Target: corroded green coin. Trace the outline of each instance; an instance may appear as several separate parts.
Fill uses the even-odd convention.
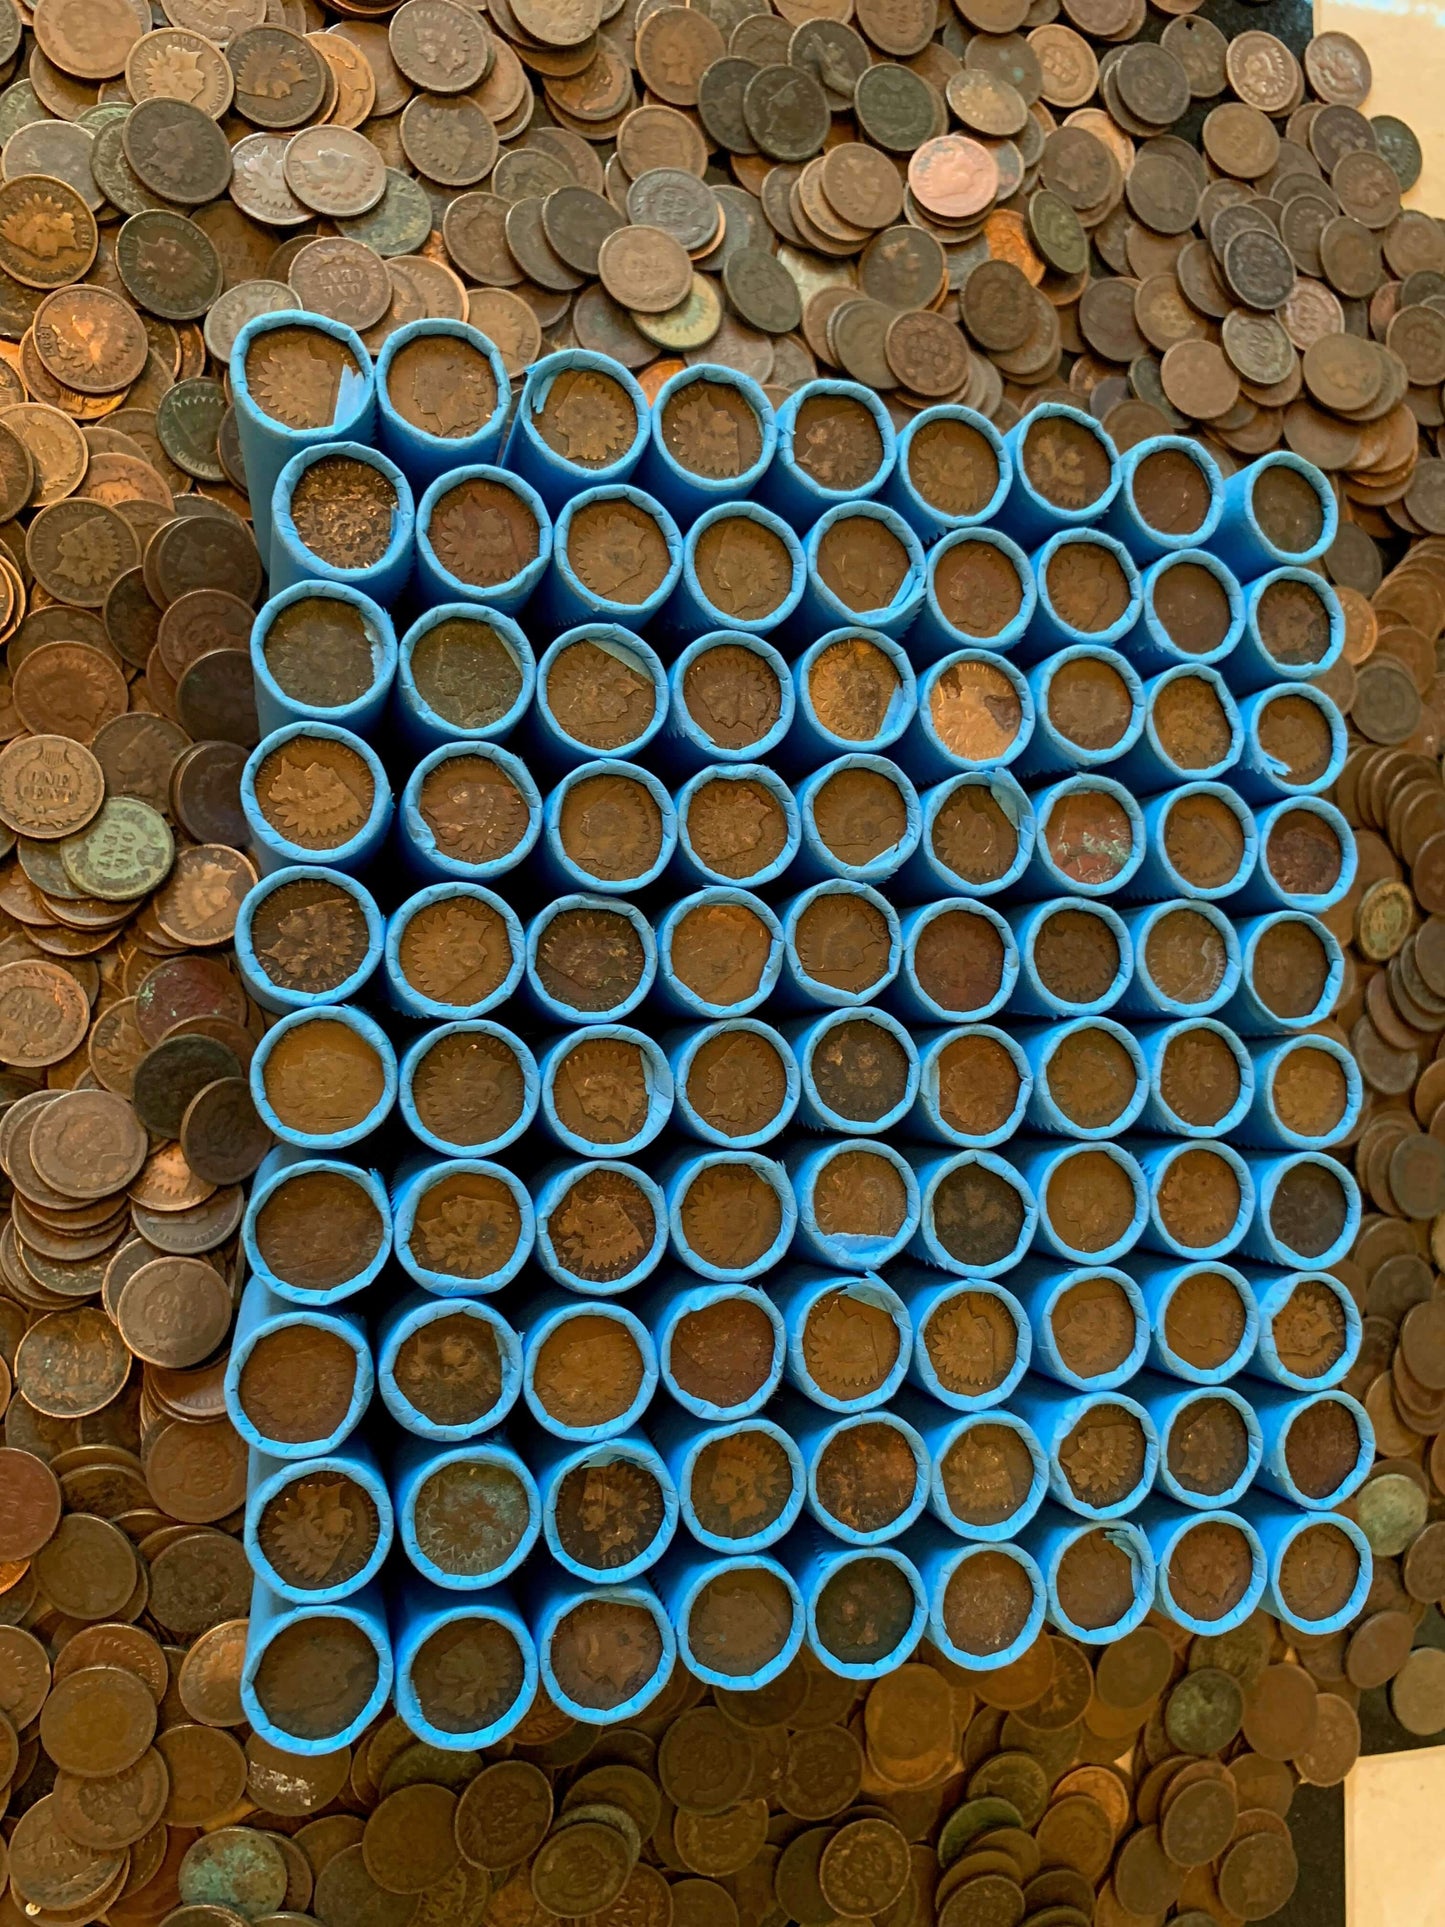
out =
[[[1236,1678],[1217,1668],[1204,1668],[1186,1675],[1170,1693],[1164,1712],[1164,1727],[1169,1740],[1183,1752],[1203,1756],[1220,1752],[1240,1729],[1244,1710],[1244,1694]]]
[[[167,877],[174,859],[174,840],[163,815],[138,798],[118,796],[108,798],[87,830],[64,844],[62,854],[66,874],[77,889],[104,901],[129,901],[146,895]]]

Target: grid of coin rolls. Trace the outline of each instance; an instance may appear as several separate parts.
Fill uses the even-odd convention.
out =
[[[1347,748],[1326,678],[1344,649],[1344,613],[1315,562],[1337,529],[1332,490],[1301,458],[1276,452],[1225,479],[1196,442],[1151,437],[1121,456],[1089,415],[1044,402],[1005,435],[959,404],[921,410],[900,434],[867,389],[808,383],[776,410],[749,378],[717,365],[680,370],[649,401],[618,363],[572,350],[537,363],[516,395],[490,343],[460,323],[414,323],[372,360],[348,329],[293,313],[250,323],[232,358],[239,431],[272,592],[252,633],[263,736],[241,784],[259,874],[236,930],[239,969],[274,1021],[251,1063],[252,1098],[279,1143],[257,1172],[242,1231],[250,1271],[226,1379],[232,1420],[253,1448],[244,1540],[256,1574],[242,1701],[259,1734],[306,1751],[346,1744],[393,1694],[412,1731],[454,1749],[505,1737],[543,1689],[567,1715],[596,1725],[645,1711],[679,1662],[715,1687],[765,1687],[806,1647],[846,1678],[882,1677],[928,1638],[968,1670],[1006,1666],[1044,1626],[1104,1646],[1158,1610],[1194,1634],[1227,1632],[1262,1604],[1306,1634],[1345,1625],[1370,1588],[1369,1543],[1337,1508],[1370,1470],[1371,1421],[1339,1384],[1359,1354],[1360,1312],[1331,1270],[1355,1240],[1360,1193],[1330,1149],[1353,1131],[1363,1094],[1351,1055],[1321,1028],[1343,979],[1340,944],[1320,919],[1353,885],[1354,839],[1327,791]],[[403,406],[417,378],[486,389],[494,405],[460,461]],[[287,408],[306,375],[316,416]]]

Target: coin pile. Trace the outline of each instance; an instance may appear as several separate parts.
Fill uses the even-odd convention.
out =
[[[1338,477],[1355,523],[1377,538],[1445,529],[1432,435],[1442,424],[1444,242],[1434,220],[1399,203],[1421,168],[1417,142],[1397,118],[1367,115],[1369,59],[1346,34],[1315,36],[1300,63],[1277,36],[1253,28],[1232,39],[1177,0],[1158,44],[1141,39],[1137,0],[970,0],[942,23],[926,9],[730,0],[638,10],[506,1],[482,14],[456,0],[410,0],[396,8],[302,6],[179,0],[150,28],[113,0],[78,27],[79,0],[42,1],[31,25],[7,7],[0,47],[12,83],[0,98],[0,332],[5,344],[2,401],[96,421],[118,410],[157,412],[168,457],[210,483],[241,482],[222,371],[245,318],[297,304],[351,323],[372,345],[421,315],[472,319],[517,373],[546,350],[580,344],[638,369],[649,392],[690,357],[748,371],[780,396],[817,373],[842,372],[885,393],[897,421],[933,400],[964,399],[1006,425],[1040,398],[1070,394],[1105,420],[1119,445],[1189,421],[1226,466],[1284,442]]]
[[[1029,1920],[1047,1927],[1126,1927],[1140,1917],[1261,1921],[1289,1900],[1300,1871],[1286,1822],[1297,1785],[1337,1785],[1360,1751],[1349,1688],[1320,1685],[1288,1658],[1271,1620],[1257,1614],[1228,1637],[1192,1639],[1154,1622],[1099,1655],[1052,1635],[1002,1673],[967,1675],[925,1645],[916,1663],[862,1688],[802,1659],[761,1693],[711,1692],[682,1672],[647,1718],[598,1733],[540,1701],[504,1751],[446,1754],[419,1742],[398,1717],[379,1719],[351,1747],[315,1757],[282,1757],[256,1737],[232,1738],[235,1645],[225,1627],[191,1652],[180,1692],[204,1698],[209,1727],[177,1725],[146,1691],[161,1653],[139,1632],[82,1677],[126,1707],[128,1722],[108,1742],[112,1756],[144,1746],[137,1765],[107,1779],[93,1738],[83,1750],[88,1779],[61,1770],[54,1794],[24,1811],[9,1842],[13,1891],[37,1907],[63,1893],[75,1918],[91,1918],[127,1855],[72,1847],[53,1830],[60,1816],[117,1804],[184,1762],[193,1772],[149,1860],[147,1879],[108,1908],[113,1927],[395,1923],[395,1927],[505,1927],[562,1917],[683,1927],[748,1927],[869,1917],[900,1927]],[[59,1686],[42,1730],[64,1741]]]

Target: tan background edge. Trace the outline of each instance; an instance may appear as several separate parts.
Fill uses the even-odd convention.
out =
[[[1423,175],[1404,202],[1433,214],[1445,214],[1445,5],[1435,0],[1314,0],[1314,31],[1337,30],[1353,35],[1366,49],[1373,69],[1373,86],[1364,111],[1370,114],[1390,113],[1409,123],[1419,138],[1424,156]]]

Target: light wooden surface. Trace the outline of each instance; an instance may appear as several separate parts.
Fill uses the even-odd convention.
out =
[[[1445,0],[1314,0],[1315,31],[1334,30],[1349,33],[1367,50],[1373,73],[1372,90],[1363,110],[1368,114],[1391,113],[1410,124],[1420,141],[1425,163],[1420,180],[1406,197],[1406,204],[1437,215],[1445,214]]]
[[[1350,1927],[1445,1927],[1445,1837],[1441,1830],[1445,1809],[1445,1745],[1361,1758],[1345,1782],[1345,1811],[1347,1919]]]

